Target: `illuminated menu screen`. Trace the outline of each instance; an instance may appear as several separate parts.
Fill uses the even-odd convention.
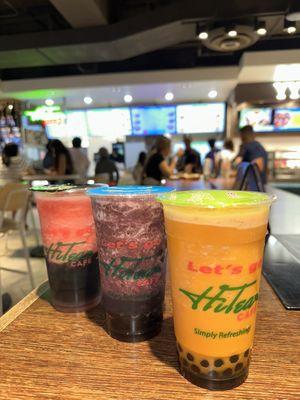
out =
[[[225,127],[225,103],[206,103],[198,104],[194,104],[178,105],[177,108],[177,133],[187,134],[200,133],[216,133],[223,132]]]
[[[159,135],[167,133],[172,134],[176,133],[176,110],[175,106],[145,106],[143,107],[132,107],[131,110],[132,132],[133,135]]]
[[[87,128],[85,112],[83,111],[68,111],[64,114],[64,118],[57,119],[53,118],[53,119],[45,122],[47,133],[48,138],[53,139],[57,139],[72,138],[76,136],[83,137],[88,136],[88,128]]]
[[[250,124],[255,132],[268,132],[273,131],[272,118],[272,108],[268,107],[262,107],[258,108],[248,108],[242,109],[240,113],[239,124],[239,128],[243,128],[242,127]]]
[[[274,114],[274,118],[273,122],[275,131],[300,131],[300,108],[280,108],[275,110]]]
[[[86,112],[87,121],[89,130],[91,136],[122,136],[131,134],[131,128],[130,113],[129,108],[109,108],[105,109],[100,109],[90,110]]]

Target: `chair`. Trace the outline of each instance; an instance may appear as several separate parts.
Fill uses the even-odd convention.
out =
[[[236,179],[233,188],[235,190],[244,190],[264,192],[265,190],[264,185],[262,181],[260,172],[258,166],[254,163],[242,162],[238,167]]]
[[[19,231],[22,242],[30,281],[32,288],[34,288],[34,281],[26,239],[26,231],[25,227],[26,223],[26,217],[29,205],[30,193],[25,185],[18,183],[8,183],[0,191],[0,233],[7,234],[12,230]],[[11,219],[6,216],[8,212],[12,213]],[[14,218],[18,212],[18,219]],[[0,288],[0,296],[2,296],[1,291],[1,285]]]

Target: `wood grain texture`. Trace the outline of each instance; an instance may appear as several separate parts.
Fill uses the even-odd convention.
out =
[[[192,385],[179,374],[173,327],[170,293],[167,287],[166,304],[162,333],[148,342],[133,344],[121,343],[109,337],[103,329],[103,316],[100,306],[87,313],[75,314],[63,314],[55,311],[49,303],[49,292],[44,293],[40,299],[36,300],[36,293],[24,302],[8,316],[1,317],[0,322],[3,330],[0,334],[0,347],[1,351],[0,364],[0,399],[11,400],[131,400],[237,400],[300,400],[300,316],[299,312],[285,310],[266,282],[262,279],[255,340],[249,377],[242,386],[227,392],[211,392]],[[199,181],[185,183],[174,181],[174,186],[181,189],[209,188]],[[215,181],[214,185],[219,188],[223,186],[222,182]]]
[[[38,299],[49,289],[49,285],[48,281],[44,281],[39,287],[35,289],[31,292],[18,303],[7,312],[0,318],[0,332],[3,330],[13,321],[21,314],[32,304]]]
[[[96,308],[90,312],[73,315],[56,312],[50,305],[48,292],[36,301],[2,331],[0,343],[1,352],[0,365],[1,374],[0,385],[0,399],[20,400],[27,399],[59,399],[66,400],[97,399],[168,400],[172,399],[185,400],[207,399],[295,400],[300,398],[299,367],[300,354],[299,313],[285,310],[263,279],[262,286],[253,356],[248,379],[242,386],[227,392],[210,392],[192,385],[179,374],[173,329],[170,295],[167,289],[166,307],[162,332],[155,338],[147,342],[132,344],[122,343],[110,338],[102,328],[103,318],[101,308]]]

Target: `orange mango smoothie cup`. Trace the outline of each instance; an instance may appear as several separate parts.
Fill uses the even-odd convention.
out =
[[[270,206],[274,198],[264,193],[228,191],[210,191],[195,191],[175,192],[163,195],[158,199],[163,203],[167,237],[173,306],[175,332],[181,372],[184,377],[196,385],[213,390],[224,390],[233,388],[243,383],[247,378],[254,333],[263,254]]]

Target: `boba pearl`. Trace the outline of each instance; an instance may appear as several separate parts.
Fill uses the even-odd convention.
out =
[[[238,355],[234,355],[230,357],[230,361],[231,363],[235,363],[239,360],[239,356]]]
[[[214,363],[215,367],[221,367],[223,364],[223,360],[221,359],[217,359]]]

